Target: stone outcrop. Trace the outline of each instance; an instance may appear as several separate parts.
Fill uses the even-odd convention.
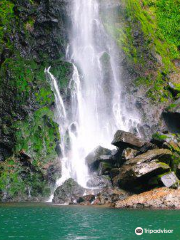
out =
[[[93,204],[93,203],[95,199],[95,195],[91,194],[89,195],[83,196],[78,198],[77,201],[78,204],[83,205],[89,205]]]
[[[128,138],[129,137],[117,140],[122,143],[119,144],[117,150],[110,150],[100,147],[88,155],[89,165],[88,165],[91,172],[91,177],[87,183],[88,188],[96,188],[93,190],[85,189],[80,186],[72,179],[67,180],[66,182],[55,191],[53,202],[59,204],[101,205],[108,206],[114,206],[117,208],[180,208],[180,197],[178,173],[179,169],[179,164],[176,163],[175,152],[178,158],[179,151],[175,146],[179,146],[179,140],[178,135],[174,135],[167,133],[163,136],[160,132],[154,135],[151,142],[144,141],[136,137],[135,135],[125,132],[125,136],[131,136],[131,139],[136,139],[133,141],[129,141]],[[97,163],[97,165],[92,174],[92,164]],[[171,144],[175,148],[171,148],[167,144]],[[117,164],[121,161],[121,165]],[[139,193],[135,195],[134,193]]]
[[[112,142],[112,146],[113,145],[121,149],[126,149],[124,148],[130,147],[134,149],[139,149],[145,145],[147,143],[145,142],[134,135],[134,134],[120,130],[119,130],[115,133],[114,138]]]
[[[151,142],[144,141],[133,134],[119,130],[115,135],[114,139],[112,143],[116,145],[119,148],[110,152],[106,149],[106,152],[102,153],[107,155],[100,155],[95,156],[93,160],[96,165],[93,170],[102,178],[105,176],[110,177],[113,187],[118,187],[134,192],[142,192],[146,190],[151,189],[156,186],[173,186],[177,185],[178,181],[177,177],[178,173],[176,161],[178,161],[179,147],[178,148],[179,140],[178,136],[167,134],[164,135],[159,133],[154,134]],[[173,178],[171,182],[173,184],[167,183],[168,181],[165,176],[170,176]],[[93,180],[91,186],[96,185]],[[88,165],[90,170],[92,170],[91,165]],[[177,156],[175,157],[174,151],[176,151]]]
[[[139,164],[127,165],[122,166],[119,171],[119,174],[112,179],[113,183],[113,185],[122,187],[126,189],[131,189],[129,190],[135,191],[140,188],[140,192],[149,187],[148,182],[151,178],[157,175],[162,174],[170,170],[170,166],[166,164],[161,162],[160,163],[158,159],[154,159],[149,162],[143,162]]]
[[[176,190],[167,188],[158,188],[160,189],[156,189],[136,195],[131,196],[124,200],[117,201],[115,205],[116,208],[144,208],[163,209],[180,209],[180,190]]]
[[[87,182],[87,187],[90,188],[95,188],[93,187],[100,189],[102,189],[108,186],[112,186],[110,179],[110,177],[108,176],[102,175],[100,176],[96,175],[96,173],[92,174],[91,175],[91,176],[89,180]]]
[[[58,187],[54,193],[53,203],[58,204],[73,204],[77,203],[77,200],[84,195],[85,189],[82,187],[76,182],[72,179],[68,179],[59,187]]]
[[[83,205],[94,205],[92,206],[99,205],[112,206],[112,203],[114,203],[120,200],[123,200],[127,198],[131,195],[133,195],[129,192],[125,191],[121,189],[115,188],[111,188],[107,187],[103,189],[100,192],[92,194],[92,193],[88,195],[80,197],[77,201],[78,204]]]
[[[107,162],[111,161],[112,157],[111,156],[111,150],[104,148],[100,146],[99,146],[90,153],[88,155],[85,160],[86,160],[86,164],[88,165],[90,170],[92,171],[97,170],[100,162],[103,161],[107,161]]]
[[[105,205],[112,206],[112,203],[114,203],[120,200],[124,200],[125,199],[131,195],[131,193],[123,190],[122,189],[118,189],[114,188],[115,189],[109,188],[105,188],[105,189],[96,195],[96,197],[93,203],[93,205]]]
[[[86,163],[89,165],[93,164],[94,162],[98,160],[104,158],[101,156],[107,156],[111,155],[111,150],[110,150],[106,148],[104,148],[100,146],[99,146],[90,153],[88,155],[86,158]]]

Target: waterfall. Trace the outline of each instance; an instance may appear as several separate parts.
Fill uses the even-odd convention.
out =
[[[56,102],[57,121],[60,127],[61,141],[61,147],[62,177],[57,181],[57,186],[61,185],[67,178],[72,177],[81,185],[85,187],[89,176],[85,161],[85,157],[95,148],[100,145],[104,147],[112,148],[110,144],[117,129],[128,130],[133,126],[136,126],[140,121],[136,114],[127,112],[122,96],[121,70],[119,66],[119,62],[118,49],[116,45],[106,32],[99,16],[99,7],[96,0],[74,0],[72,3],[72,10],[71,14],[72,22],[72,28],[69,45],[67,51],[67,60],[73,64],[73,75],[69,84],[69,88],[71,92],[71,102],[68,108],[69,113],[67,115],[65,108],[56,79],[50,72],[50,69],[45,70],[50,79]],[[69,150],[66,148],[68,137],[70,144]]]
[[[108,148],[112,140],[113,136],[117,129],[129,130],[132,127],[137,125],[140,121],[137,115],[133,113],[128,113],[123,102],[121,92],[121,70],[119,66],[119,59],[117,46],[106,32],[99,16],[99,3],[95,0],[74,0],[72,4],[72,10],[71,14],[72,18],[72,32],[70,38],[69,57],[69,61],[74,63],[79,71],[80,75],[80,80],[81,102],[79,105],[79,127],[80,129],[79,136],[82,140],[83,147],[86,153],[90,152],[95,146],[102,145]]]

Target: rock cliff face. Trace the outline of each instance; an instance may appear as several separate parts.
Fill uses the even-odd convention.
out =
[[[58,166],[56,148],[60,139],[58,127],[54,120],[54,96],[51,90],[50,85],[46,80],[44,72],[45,68],[51,66],[54,74],[58,73],[57,78],[66,83],[70,77],[71,67],[68,63],[64,62],[64,58],[68,39],[68,31],[70,23],[68,19],[68,1],[58,0],[59,1],[47,0],[2,0],[0,3],[0,194],[3,200],[13,199],[22,195],[26,198],[49,195],[49,190],[44,193],[44,189],[48,181],[54,183],[55,179],[60,173],[60,166]],[[22,162],[25,162],[27,170],[25,172]],[[57,172],[52,176],[51,171]]]
[[[160,189],[155,189],[147,192],[141,193],[143,194],[135,195],[131,196],[124,200],[117,201],[117,202],[115,205],[116,208],[134,208],[139,209],[144,208],[163,209],[179,209],[180,207],[180,190],[177,190],[165,188],[158,188]]]
[[[102,19],[107,30],[114,38],[121,50],[119,65],[122,69],[121,79],[124,84],[124,102],[128,103],[127,106],[130,112],[131,110],[131,106],[135,106],[141,115],[143,124],[140,126],[139,130],[148,140],[153,132],[166,130],[167,128],[164,122],[164,117],[162,114],[164,108],[174,101],[174,97],[178,95],[180,70],[179,65],[180,54],[179,49],[180,42],[179,41],[180,37],[177,29],[178,25],[177,23],[179,18],[178,3],[172,0],[163,1],[163,0],[158,1],[142,0],[144,1],[134,0],[117,0],[111,1],[99,0],[101,4],[102,14]],[[174,91],[170,86],[174,85]]]

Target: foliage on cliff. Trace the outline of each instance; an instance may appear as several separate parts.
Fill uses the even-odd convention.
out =
[[[45,195],[46,191],[42,190],[47,187],[47,176],[49,167],[56,163],[57,155],[56,148],[60,139],[58,126],[54,121],[54,116],[53,112],[54,106],[54,95],[51,89],[50,84],[46,79],[44,72],[45,68],[52,64],[54,73],[60,72],[63,77],[63,84],[65,84],[68,78],[67,74],[69,65],[57,61],[64,56],[65,49],[66,37],[62,35],[64,24],[63,20],[64,18],[61,8],[57,11],[54,7],[54,2],[25,0],[1,0],[0,3],[0,135],[0,199],[5,197],[5,195],[12,199],[20,195],[28,195],[28,186],[34,191],[38,190],[37,183],[39,180],[39,194]],[[26,169],[18,157],[20,152],[27,154],[31,160],[31,167]],[[59,21],[54,21],[55,18],[62,17]],[[60,3],[62,8],[64,4]],[[62,12],[59,16],[59,11]],[[37,196],[37,193],[32,196]]]
[[[180,33],[179,29],[180,23],[180,13],[179,9],[180,1],[178,0],[122,0],[116,21],[112,25],[106,24],[107,29],[114,37],[118,44],[123,50],[125,54],[127,64],[131,72],[136,75],[136,85],[146,85],[148,90],[146,95],[154,101],[166,101],[172,97],[167,87],[170,75],[170,74],[179,72],[177,66],[179,65],[180,57]]]

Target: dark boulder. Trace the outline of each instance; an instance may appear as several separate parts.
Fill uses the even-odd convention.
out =
[[[111,154],[111,150],[110,150],[106,148],[104,148],[100,146],[99,146],[90,153],[88,155],[85,160],[86,160],[86,163],[91,171],[94,171],[98,169],[100,161],[111,161],[112,157]]]
[[[99,160],[100,157],[105,155],[109,155],[110,157],[111,153],[111,150],[110,150],[106,148],[101,147],[103,146],[99,146],[96,148],[90,153],[88,155],[86,158],[86,163],[89,165],[93,163],[97,160]]]
[[[119,174],[115,176],[112,178],[113,184],[114,186],[118,186],[122,187],[126,189],[132,189],[136,191],[136,188],[140,189],[140,191],[144,190],[144,188],[148,188],[148,182],[152,177],[157,175],[162,174],[170,170],[169,164],[165,164],[170,162],[172,155],[171,151],[170,151],[166,149],[156,149],[154,150],[150,150],[147,152],[134,158],[127,161],[124,164],[119,170]]]
[[[77,182],[70,178],[64,182],[64,184],[57,188],[54,194],[53,203],[60,204],[69,204],[76,203],[78,198],[82,197],[85,191],[86,190],[77,183]]]
[[[170,150],[166,149],[153,149],[155,150],[150,150],[145,153],[138,156],[125,162],[125,165],[129,165],[138,164],[145,162],[150,162],[151,160],[158,159],[160,161],[169,163],[172,157],[172,152]]]
[[[113,179],[113,185],[122,187],[125,189],[129,189],[133,191],[135,191],[138,189],[143,192],[144,188],[148,188],[148,183],[150,179],[154,176],[165,173],[166,172],[170,170],[170,166],[166,164],[158,161],[159,160],[152,160],[154,161],[137,164],[136,164],[132,166],[128,165],[124,165],[120,170],[119,175],[115,176]]]
[[[138,149],[142,148],[146,143],[147,145],[147,143],[139,138],[135,135],[131,133],[120,130],[119,130],[115,133],[114,138],[112,142],[112,146],[113,145],[117,147],[123,151],[123,150],[127,148]]]
[[[99,176],[103,175],[107,175],[111,172],[110,171],[112,168],[113,167],[111,163],[107,162],[100,162],[99,165],[98,170],[98,174]]]
[[[85,205],[91,205],[95,199],[95,195],[90,194],[90,195],[83,196],[78,199],[77,202],[78,204]]]
[[[101,189],[105,187],[110,186],[110,187],[112,186],[109,176],[103,176],[105,175],[99,176],[95,175],[97,174],[92,174],[90,179],[87,182],[87,187],[91,188],[95,188],[93,187]]]
[[[120,168],[112,168],[110,172],[110,175],[111,179],[112,179],[118,175],[119,175],[120,171]]]
[[[124,162],[124,160],[122,156],[122,150],[117,149],[113,149],[111,152],[111,156],[112,160],[111,161],[116,167],[120,167]]]

